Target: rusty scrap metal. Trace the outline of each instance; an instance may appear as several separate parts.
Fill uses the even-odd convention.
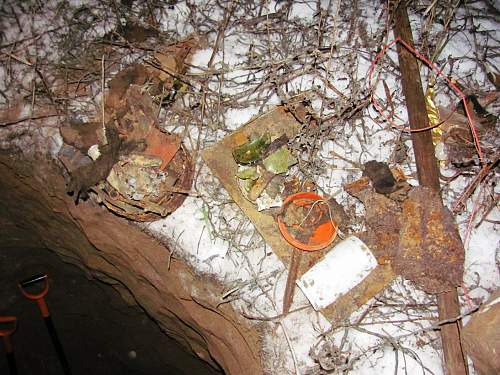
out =
[[[378,194],[370,184],[370,180],[367,176],[343,186],[347,192],[361,201],[365,207],[365,219],[369,230],[358,235],[370,248],[374,253],[379,263],[391,262],[394,258],[398,251],[401,226],[401,207],[397,202],[383,194]]]
[[[283,313],[285,316],[289,312],[291,305],[293,301],[293,296],[295,289],[296,279],[297,281],[299,267],[301,259],[302,251],[296,248],[294,248],[292,253],[290,265],[286,283],[285,291],[283,299]]]
[[[395,272],[414,282],[426,292],[433,294],[451,291],[462,283],[463,275],[464,251],[463,245],[451,212],[444,206],[438,193],[430,188],[422,187],[417,187],[412,189],[402,206],[403,210],[402,214],[400,238],[400,247],[393,264]]]
[[[398,44],[398,56],[401,73],[402,86],[406,101],[411,129],[416,130],[428,127],[428,120],[419,70],[419,66],[415,57],[411,52],[405,49],[402,45]],[[412,140],[417,167],[418,178],[420,185],[432,188],[436,191],[440,190],[439,172],[430,130],[422,132],[412,132]],[[459,320],[442,327],[441,332],[445,366],[447,374],[460,375],[466,375],[468,371],[461,345],[460,336],[461,323]],[[413,39],[405,2],[398,5],[394,11],[395,20],[393,29],[395,36],[413,46]],[[454,290],[438,295],[438,308],[440,320],[452,319],[460,315],[457,291]]]

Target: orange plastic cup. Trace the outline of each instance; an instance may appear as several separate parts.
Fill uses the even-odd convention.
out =
[[[304,207],[311,206],[317,201],[325,201],[322,197],[317,194],[310,192],[301,192],[291,195],[286,198],[283,204],[283,209],[282,214],[278,215],[278,225],[281,233],[287,242],[300,250],[309,251],[315,251],[323,249],[330,245],[335,239],[337,232],[337,225],[330,217],[330,220],[317,226],[314,230],[313,235],[309,238],[307,242],[303,242],[295,237],[288,229],[283,220],[282,216],[287,207],[291,204]]]

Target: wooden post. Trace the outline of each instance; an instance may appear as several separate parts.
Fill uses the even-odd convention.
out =
[[[397,46],[403,92],[405,96],[410,126],[412,130],[428,127],[428,119],[417,59],[414,55],[398,42]],[[418,177],[420,185],[429,187],[440,191],[439,171],[434,148],[431,130],[420,132],[413,132],[411,136],[416,160]],[[460,334],[461,323],[459,321],[441,326],[441,336],[447,375],[466,375],[468,371],[461,345]],[[438,295],[438,311],[440,320],[450,319],[460,315],[457,291],[455,289],[449,292]],[[395,36],[413,46],[413,39],[405,3],[401,2],[394,12],[395,19],[394,30]]]

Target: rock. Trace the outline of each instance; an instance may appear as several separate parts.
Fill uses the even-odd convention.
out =
[[[393,192],[397,189],[396,181],[389,168],[387,163],[379,162],[372,160],[364,164],[363,176],[370,178],[373,186],[377,193],[384,194],[389,194]]]

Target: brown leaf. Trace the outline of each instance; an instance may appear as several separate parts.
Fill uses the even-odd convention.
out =
[[[154,127],[146,138],[147,147],[144,153],[146,154],[160,157],[162,159],[162,163],[159,170],[164,170],[176,154],[180,147],[181,141],[181,137],[177,135],[163,133]]]
[[[147,28],[141,25],[132,22],[128,22],[125,26],[118,28],[118,33],[124,37],[128,41],[132,43],[138,43],[143,42],[150,37],[154,37],[158,35],[157,31],[151,28]]]
[[[99,144],[100,140],[99,133],[102,132],[102,124],[95,122],[84,123],[75,121],[70,121],[70,123],[60,127],[60,132],[64,142],[65,143],[74,147],[78,149],[85,154],[91,145]]]
[[[127,91],[131,85],[144,85],[148,78],[148,73],[145,66],[138,64],[132,64],[115,75],[109,82],[109,90],[106,96],[105,108],[107,113],[111,113],[119,108],[121,104],[120,102],[123,100]]]
[[[160,48],[160,50],[154,54],[155,59],[157,60],[161,68],[158,74],[161,80],[167,82],[172,81],[172,76],[181,75],[185,73],[186,69],[185,61],[198,44],[196,38],[192,37],[183,41],[164,47]]]

